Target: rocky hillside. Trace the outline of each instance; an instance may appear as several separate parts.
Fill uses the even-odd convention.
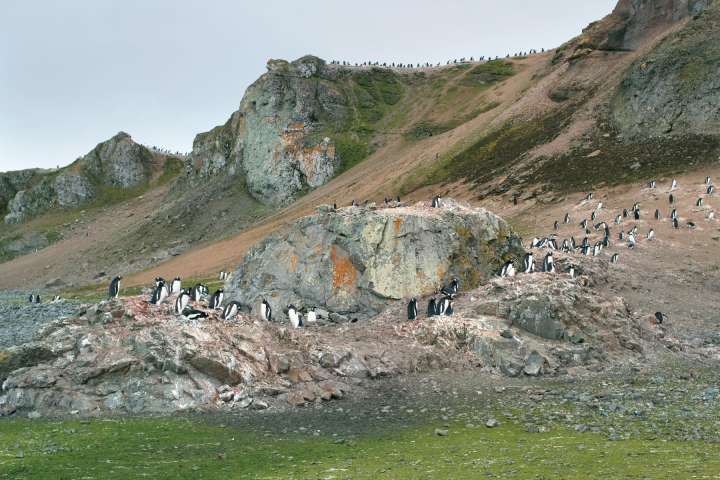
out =
[[[84,205],[94,200],[104,200],[124,190],[155,184],[164,174],[173,175],[178,172],[179,158],[153,152],[147,148],[134,142],[128,134],[121,132],[110,139],[97,145],[94,149],[67,167],[48,172],[40,172],[32,170],[2,174],[2,181],[6,186],[2,191],[10,193],[15,192],[7,203],[7,213],[4,219],[6,224],[19,223],[55,208],[72,208]]]

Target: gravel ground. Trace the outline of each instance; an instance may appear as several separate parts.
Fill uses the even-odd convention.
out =
[[[30,341],[39,328],[46,323],[56,319],[75,315],[79,308],[79,303],[66,300],[51,303],[52,294],[45,295],[39,291],[14,291],[0,290],[0,348],[5,348]],[[31,294],[40,294],[42,303],[38,304],[30,304],[27,297]]]

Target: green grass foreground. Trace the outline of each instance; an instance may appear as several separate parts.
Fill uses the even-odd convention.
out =
[[[608,441],[604,436],[558,429],[547,433],[527,433],[519,427],[505,424],[493,429],[480,426],[450,425],[448,436],[434,436],[434,426],[353,438],[347,441],[332,437],[248,433],[232,426],[210,425],[201,419],[175,418],[98,419],[90,421],[0,420],[0,478],[25,479],[250,479],[435,479],[454,478],[611,479],[720,478],[720,445],[700,442],[679,442],[656,440],[638,440]]]

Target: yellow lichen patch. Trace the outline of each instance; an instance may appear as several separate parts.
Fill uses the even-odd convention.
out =
[[[294,273],[298,270],[297,269],[298,256],[294,254],[292,254],[290,258],[290,271]]]
[[[395,218],[393,222],[395,233],[397,235],[401,234],[400,233],[401,226],[403,222],[401,218],[399,217],[397,218]]]
[[[358,275],[358,272],[348,257],[337,252],[337,246],[333,245],[331,249],[331,258],[333,265],[333,288],[337,288],[354,286]]]

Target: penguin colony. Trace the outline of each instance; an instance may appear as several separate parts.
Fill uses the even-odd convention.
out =
[[[604,249],[611,246],[611,229],[607,222],[599,219],[604,214],[603,203],[599,202],[590,213],[590,219],[584,218],[577,224],[583,237],[579,243],[573,235],[564,239],[558,248],[558,232],[562,225],[569,225],[573,222],[570,213],[565,213],[562,223],[556,219],[552,226],[553,232],[546,237],[532,239],[529,245],[531,251],[526,253],[518,270],[513,259],[505,262],[498,273],[500,277],[515,277],[517,273],[532,274],[537,271],[535,254],[532,250],[547,250],[540,263],[539,271],[546,273],[557,273],[553,251],[559,251],[569,254],[578,254],[599,257]],[[181,278],[177,277],[169,283],[160,277],[155,279],[155,284],[148,303],[159,306],[175,295],[173,312],[189,319],[208,318],[208,313],[197,308],[205,302],[209,310],[222,310],[221,319],[231,320],[244,308],[238,301],[224,302],[224,291],[221,287],[210,296],[208,287],[199,283],[190,288],[182,288]],[[449,316],[454,314],[453,302],[459,291],[459,281],[455,278],[438,290],[427,301],[426,317]],[[610,214],[609,220],[621,229],[616,237],[630,249],[635,248],[641,238],[637,225],[631,226],[627,232],[621,227],[627,219],[641,220],[642,216],[640,203],[634,203],[630,209],[624,208],[616,215]],[[290,304],[283,310],[291,326],[299,328],[316,322],[318,317],[312,305],[299,310],[294,304]],[[259,306],[258,317],[263,321],[272,322],[273,310],[267,299],[262,298]],[[418,300],[412,297],[407,305],[407,319],[411,321],[419,318]],[[108,291],[110,299],[118,298],[122,277],[118,276],[111,280]],[[673,207],[668,218],[673,228],[678,229],[680,225],[677,209]],[[701,193],[707,196],[715,194],[711,178],[707,177]],[[443,208],[443,201],[440,196],[434,196],[429,204],[433,208]],[[394,200],[385,198],[385,207],[402,206],[399,196]],[[563,271],[572,278],[576,277],[576,266],[568,264]],[[655,229],[651,227],[643,239],[649,242],[655,238]],[[620,254],[616,252],[609,256],[609,263],[616,264],[620,262]],[[668,193],[668,200],[671,207],[677,203],[676,194]],[[668,192],[675,192],[679,186],[677,180],[673,178]],[[661,210],[656,208],[654,215],[655,221],[662,221],[663,217]],[[588,193],[580,205],[584,205],[592,201],[594,193]],[[646,185],[649,191],[657,190],[657,182],[653,180]],[[702,207],[704,203],[702,195],[694,201],[695,208]],[[221,271],[218,279],[225,281],[230,278],[230,273]],[[40,295],[30,295],[29,303],[40,303]],[[599,240],[591,243],[589,236],[599,234]],[[707,218],[712,221],[715,217],[715,211],[709,211]],[[695,223],[690,220],[686,222],[688,228],[695,228]],[[664,315],[657,312],[658,323],[662,322]],[[358,204],[353,200],[350,207],[354,207]],[[514,195],[513,200],[516,205],[517,199]]]

